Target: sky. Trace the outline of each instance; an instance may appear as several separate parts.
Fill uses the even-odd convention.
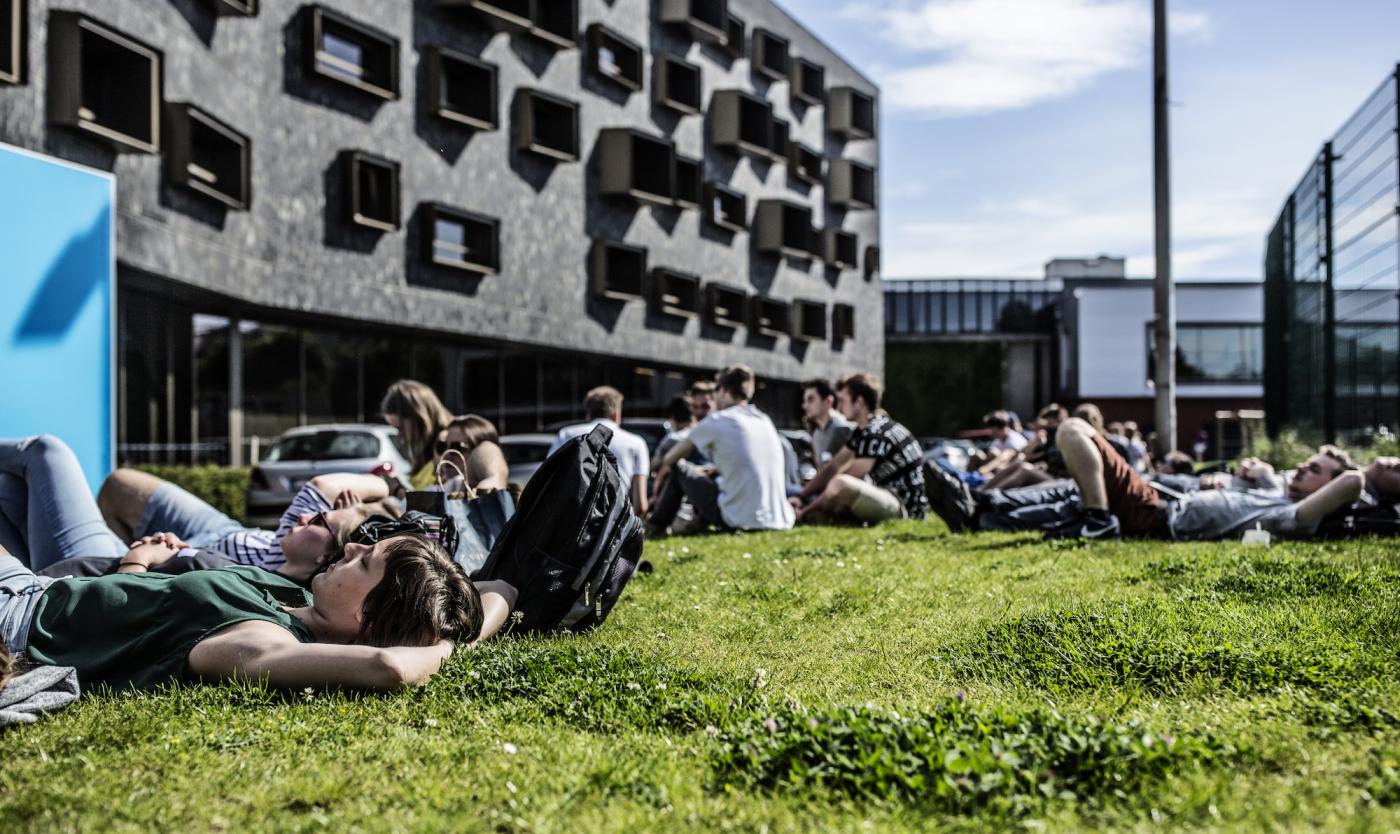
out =
[[[1127,256],[1129,276],[1150,276],[1154,271],[1153,253],[1151,0],[779,0],[789,11],[881,87],[881,246],[884,277],[1039,277],[1051,257]],[[1259,279],[1265,240],[1283,203],[1323,144],[1400,63],[1400,3],[1395,0],[1169,0],[1174,275],[1178,278]]]

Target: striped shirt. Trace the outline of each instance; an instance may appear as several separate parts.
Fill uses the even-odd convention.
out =
[[[333,510],[332,503],[314,486],[308,482],[296,495],[282,516],[276,530],[246,529],[228,534],[213,545],[213,550],[240,564],[254,566],[274,572],[285,564],[286,560],[282,548],[282,539],[297,525],[302,513],[313,514]]]

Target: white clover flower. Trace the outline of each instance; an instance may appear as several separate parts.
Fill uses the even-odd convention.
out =
[[[424,720],[424,725],[429,728],[434,728],[438,726],[438,720],[431,718],[429,718]]]
[[[742,554],[742,558],[746,560],[750,559],[752,558],[752,554],[748,552],[746,552]]]
[[[716,726],[712,725],[707,725],[705,728],[705,732],[707,736],[711,737],[715,737],[719,734],[719,730]]]
[[[502,751],[509,755],[514,755],[518,753],[517,745],[507,742],[502,745]],[[515,790],[512,787],[512,792]]]
[[[777,732],[778,728],[777,722],[772,718],[768,718],[763,722],[763,726],[766,732],[770,734],[774,734]]]

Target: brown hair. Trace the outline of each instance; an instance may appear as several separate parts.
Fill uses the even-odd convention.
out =
[[[751,368],[743,364],[734,364],[721,369],[716,375],[715,383],[717,388],[724,390],[730,397],[739,402],[745,402],[751,399],[754,393],[755,385],[755,375]]]
[[[1195,470],[1195,460],[1188,454],[1181,451],[1171,451],[1162,459],[1171,474],[1193,474]]]
[[[1057,403],[1051,403],[1042,408],[1038,413],[1037,419],[1041,420],[1052,419],[1062,422],[1067,418],[1068,414],[1065,408],[1061,405]]]
[[[584,401],[585,418],[589,420],[600,419],[611,419],[620,413],[624,398],[621,392],[611,386],[604,385],[591,389],[586,393]]]
[[[1339,471],[1333,475],[1334,478],[1342,472],[1357,469],[1358,467],[1347,451],[1337,446],[1328,444],[1319,447],[1318,453],[1327,457],[1338,463],[1341,467]]]
[[[492,421],[479,415],[472,413],[454,417],[444,428],[445,432],[455,429],[462,431],[464,440],[469,450],[484,442],[489,441],[493,443],[499,441],[499,431]]]
[[[847,390],[849,397],[862,399],[866,404],[868,409],[873,412],[879,408],[883,392],[883,387],[878,377],[873,374],[862,372],[855,372],[844,376],[839,379],[836,385],[836,390]]]
[[[399,431],[410,451],[412,470],[416,472],[432,459],[433,446],[440,432],[454,417],[431,388],[425,384],[414,380],[401,379],[391,384],[380,404],[380,411],[385,417],[394,416],[399,422]]]
[[[362,608],[363,622],[356,643],[380,647],[433,645],[444,639],[470,643],[480,635],[484,619],[480,595],[460,565],[453,561],[439,545],[417,535],[402,535],[386,540],[384,576],[366,597]]]
[[[712,395],[717,387],[713,381],[705,380],[699,380],[692,382],[686,392],[692,397],[703,395]]]
[[[1100,434],[1104,433],[1105,428],[1103,416],[1101,410],[1094,403],[1082,403],[1074,409],[1073,416],[1087,422]]]
[[[1000,428],[1009,428],[1012,424],[1012,419],[1009,413],[1004,410],[998,410],[986,414],[983,418],[983,423],[984,427],[993,429]]]
[[[4,646],[0,644],[0,690],[3,690],[13,673],[14,664],[11,656]]]

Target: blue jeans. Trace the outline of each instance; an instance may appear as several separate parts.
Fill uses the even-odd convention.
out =
[[[22,657],[27,648],[28,638],[35,607],[44,590],[56,580],[37,576],[13,556],[0,554],[0,642],[14,657]]]
[[[173,532],[193,548],[209,549],[228,534],[249,529],[199,498],[173,483],[164,483],[151,494],[133,533],[136,538],[163,532]]]
[[[120,557],[127,552],[127,545],[107,527],[93,498],[93,493],[72,451],[58,438],[51,435],[41,435],[17,440],[0,440],[0,546],[34,570],[40,570],[62,559],[77,556]]]

